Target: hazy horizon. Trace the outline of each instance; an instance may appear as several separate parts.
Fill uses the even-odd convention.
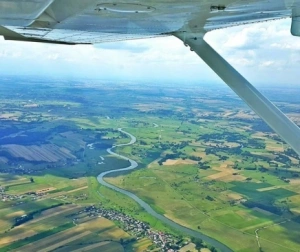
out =
[[[98,44],[94,45],[78,45],[74,46],[23,42],[0,40],[0,75],[33,75],[77,78],[102,79],[116,81],[168,81],[190,83],[222,83],[218,76],[204,64],[202,60],[179,40],[173,37],[156,38]],[[239,71],[255,86],[285,84],[299,86],[300,84],[296,78],[300,64],[299,56],[300,50],[298,37],[293,37],[290,33],[290,18],[276,21],[260,23],[217,30],[207,33],[204,39]]]

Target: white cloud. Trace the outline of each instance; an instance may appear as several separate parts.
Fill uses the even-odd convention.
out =
[[[300,50],[300,38],[294,37],[290,34],[290,18],[278,21],[254,24],[245,26],[241,26],[209,33],[207,37],[208,42],[226,59],[232,64],[250,80],[254,83],[270,83],[268,84],[285,83],[300,84],[295,77],[299,68]]]
[[[0,74],[34,73],[60,75],[88,76],[94,78],[165,80],[178,80],[202,82],[220,82],[219,78],[193,53],[177,39],[172,37],[131,41],[108,43],[93,46],[88,45],[71,46],[34,43],[26,43],[0,40]],[[214,31],[207,34],[205,39],[226,59],[253,83],[287,83],[299,84],[296,78],[300,64],[300,38],[290,36],[290,19],[272,22],[255,24]]]
[[[273,65],[274,65],[275,62],[271,60],[267,61],[265,61],[260,64],[260,66],[265,67],[269,67]]]

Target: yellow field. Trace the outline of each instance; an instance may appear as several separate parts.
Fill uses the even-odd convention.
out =
[[[6,218],[15,218],[21,216],[25,214],[25,211],[21,210],[19,211],[13,212],[6,215]]]
[[[213,147],[211,146],[216,147],[216,146],[223,147],[227,147],[232,148],[240,146],[240,144],[235,142],[223,142],[225,143],[214,141],[216,142],[209,142],[210,141],[201,144],[204,146],[208,146]]]
[[[93,252],[97,252],[101,251],[106,252],[124,252],[124,250],[121,244],[116,242],[107,241],[105,242],[101,242],[86,246],[77,246],[75,245],[67,246],[64,248],[58,249],[54,251],[59,252],[70,252],[68,251],[77,252],[82,252],[86,251]]]
[[[195,244],[194,243],[190,243],[180,249],[179,252],[197,252],[199,251],[195,248]],[[209,252],[211,251],[207,248],[202,248],[201,247],[200,252]]]
[[[285,186],[280,185],[282,186],[274,186],[262,188],[257,189],[257,191],[261,192],[266,191],[274,190],[275,189],[282,188]]]
[[[239,194],[235,193],[228,193],[230,194],[226,195],[229,199],[234,200],[239,200],[243,198],[244,197]]]
[[[32,230],[28,230],[25,232],[22,231],[12,236],[10,236],[4,237],[0,239],[0,245],[5,245],[13,242],[19,240],[35,235],[38,232],[36,232]]]
[[[11,243],[36,234],[43,231],[53,228],[53,226],[57,224],[57,225],[65,223],[68,219],[64,215],[78,211],[82,207],[71,205],[59,207],[44,211],[40,216],[34,219],[14,228],[5,234],[1,234],[0,239],[0,245]],[[22,212],[17,212],[20,213]]]
[[[171,165],[187,164],[197,164],[198,162],[193,160],[187,159],[185,160],[181,159],[177,159],[173,160],[174,159],[170,159],[166,160],[164,163],[163,161],[163,165],[168,165],[173,166]]]
[[[1,186],[6,187],[12,186],[14,185],[18,185],[23,183],[25,184],[31,181],[29,179],[17,176],[15,177],[14,177],[7,179],[8,178],[4,179],[0,178],[0,180]]]
[[[132,247],[133,248],[135,252],[142,252],[146,251],[148,247],[152,244],[151,240],[150,240],[147,238],[143,238],[139,240],[137,240],[139,241],[135,243]]]
[[[0,115],[0,120],[6,120],[10,119],[8,120],[18,121],[19,116],[23,113],[19,112],[8,113],[5,112]]]
[[[233,164],[229,161],[225,162],[218,167],[214,167],[213,169],[219,171],[218,173],[208,176],[207,179],[213,180],[217,180],[226,182],[235,181],[242,181],[246,179],[247,178],[243,176],[238,174],[239,175],[233,175],[233,173],[237,173],[235,172],[237,171],[230,167]]]
[[[87,221],[81,224],[77,224],[76,226],[61,232],[54,234],[13,250],[14,251],[20,251],[25,252],[38,251],[42,252],[53,251],[100,251],[123,252],[123,247],[118,243],[121,238],[126,238],[131,237],[126,232],[119,228],[110,220],[103,218],[88,218]],[[65,206],[60,208],[57,214],[52,209],[44,212],[42,216],[34,220],[14,229],[9,236],[0,239],[2,244],[7,244],[33,235],[38,233],[38,231],[29,227],[35,227],[52,223],[54,227],[56,224],[49,220],[53,218],[56,215],[62,215],[71,209]],[[80,207],[77,206],[77,212]],[[63,216],[59,216],[56,218],[60,218]]]
[[[101,240],[111,239],[115,239],[118,240],[121,238],[125,238],[130,237],[129,234],[124,231],[116,226],[113,222],[107,219],[103,218],[96,218],[96,219],[86,222],[80,225],[85,228],[95,232],[95,231],[99,232],[99,231],[103,230],[99,235],[101,238]]]
[[[29,251],[27,252],[35,251],[46,252],[54,250],[73,241],[78,240],[91,233],[89,232],[91,231],[82,231],[81,229],[77,229],[78,234],[74,234],[74,230],[72,227],[72,229],[56,234],[38,241],[27,245],[20,248],[14,251]]]
[[[199,251],[195,249],[195,244],[191,243],[188,244],[180,249],[179,252],[188,252],[186,251],[195,252]]]
[[[78,211],[83,207],[79,206],[69,205],[64,205],[59,207],[58,207],[47,210],[42,212],[40,216],[36,218],[35,218],[29,222],[25,224],[24,225],[32,224],[46,219],[49,218],[59,215],[65,214],[68,212],[74,212]],[[18,227],[21,227],[22,225],[21,226]]]

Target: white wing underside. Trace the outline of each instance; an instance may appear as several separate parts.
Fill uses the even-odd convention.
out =
[[[293,17],[297,18],[300,0],[222,0],[218,1],[194,0],[177,1],[173,0],[131,1],[123,1],[69,0],[0,0],[0,33],[7,39],[37,41],[47,41],[57,43],[69,43],[73,44],[88,43],[94,43],[168,35],[177,32],[191,31],[204,34],[209,31],[244,24]]]

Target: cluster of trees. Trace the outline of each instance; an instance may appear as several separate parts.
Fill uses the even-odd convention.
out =
[[[244,151],[240,154],[244,157],[247,158],[252,158],[252,162],[255,162],[259,160],[259,159],[266,162],[270,163],[272,163],[270,162],[274,160],[272,159],[267,156],[253,154],[248,151]]]
[[[229,142],[234,142],[241,143],[241,141],[246,140],[244,135],[242,135],[238,133],[228,132],[225,131],[221,133],[212,133],[204,134],[198,137],[197,140],[198,141],[203,140],[204,142],[211,141],[216,139],[217,140],[223,140]]]
[[[204,198],[210,201],[215,201],[214,198],[209,195],[208,195]]]
[[[201,157],[190,155],[192,156],[188,156],[188,158],[194,161],[200,161],[203,159]]]
[[[61,203],[57,204],[47,207],[32,212],[27,214],[28,215],[24,215],[20,217],[16,217],[15,219],[15,223],[13,224],[11,228],[13,228],[22,224],[28,221],[33,219],[35,215],[49,209],[63,205],[64,205],[64,203]]]
[[[129,238],[125,238],[127,239],[121,238],[120,239],[120,244],[125,245],[129,244],[136,241],[137,239],[135,237],[131,237]]]
[[[143,140],[139,140],[140,145],[147,145],[148,143],[147,142]]]
[[[288,156],[278,153],[274,160],[278,162],[282,163],[288,166],[292,165],[291,164],[291,160]]]
[[[263,141],[255,138],[249,138],[244,144],[243,143],[244,147],[256,149],[265,149],[266,145]]]
[[[159,147],[163,150],[171,150],[176,153],[177,152],[179,152],[179,150],[184,148],[189,145],[192,141],[183,141],[179,143],[171,143],[167,141],[168,142],[164,142],[159,144],[155,144],[155,147]]]
[[[260,119],[256,120],[256,121],[251,123],[251,127],[254,131],[263,132],[272,133],[273,131],[265,122]]]
[[[286,155],[294,158],[300,160],[300,158],[296,152],[292,149],[290,148],[286,148],[288,149],[284,150],[284,154]]]
[[[175,159],[179,157],[179,154],[178,153],[174,154],[175,153],[171,154],[166,154],[165,157],[161,158],[158,162],[159,165],[163,165],[162,164],[169,159]]]
[[[269,170],[261,165],[254,164],[250,164],[252,165],[249,165],[245,167],[244,166],[244,170],[259,170],[261,172],[265,172],[269,171]],[[238,162],[235,162],[233,166],[234,170],[235,169],[241,170],[243,168],[241,167],[240,167]]]
[[[211,168],[211,166],[207,164],[210,163],[208,161],[200,162],[199,160],[198,165],[199,169],[201,169],[206,170]]]
[[[191,242],[195,244],[195,248],[199,251],[202,249],[200,248],[209,248],[211,252],[217,252],[217,249],[215,247],[210,245],[211,246],[208,246],[204,243],[202,239],[193,237],[191,238]],[[198,229],[200,228],[199,226]]]
[[[204,163],[199,162],[203,159],[201,157],[190,155],[191,156],[187,156],[185,153],[181,152],[177,152],[170,154],[166,154],[165,157],[161,158],[158,162],[159,165],[161,165],[166,161],[169,159],[179,159],[177,158],[187,159],[187,158],[195,161],[199,161],[198,163],[199,167],[200,165],[204,165]]]
[[[224,161],[228,159],[228,156],[229,156],[234,155],[238,155],[242,153],[242,151],[240,147],[236,147],[232,148],[224,146],[220,147],[221,146],[217,146],[213,147],[209,147],[205,148],[205,151],[206,155],[212,154],[218,157],[220,161]],[[227,156],[219,154],[220,152],[224,152],[228,154]]]
[[[15,220],[15,222],[12,227],[12,228],[20,225],[28,221],[33,219],[33,213],[30,213],[30,214],[19,217],[18,216]]]
[[[177,112],[172,110],[173,109],[157,109],[155,110],[147,111],[147,114],[154,114],[154,115],[162,117],[163,119],[167,117],[176,116],[180,116],[180,113]]]

